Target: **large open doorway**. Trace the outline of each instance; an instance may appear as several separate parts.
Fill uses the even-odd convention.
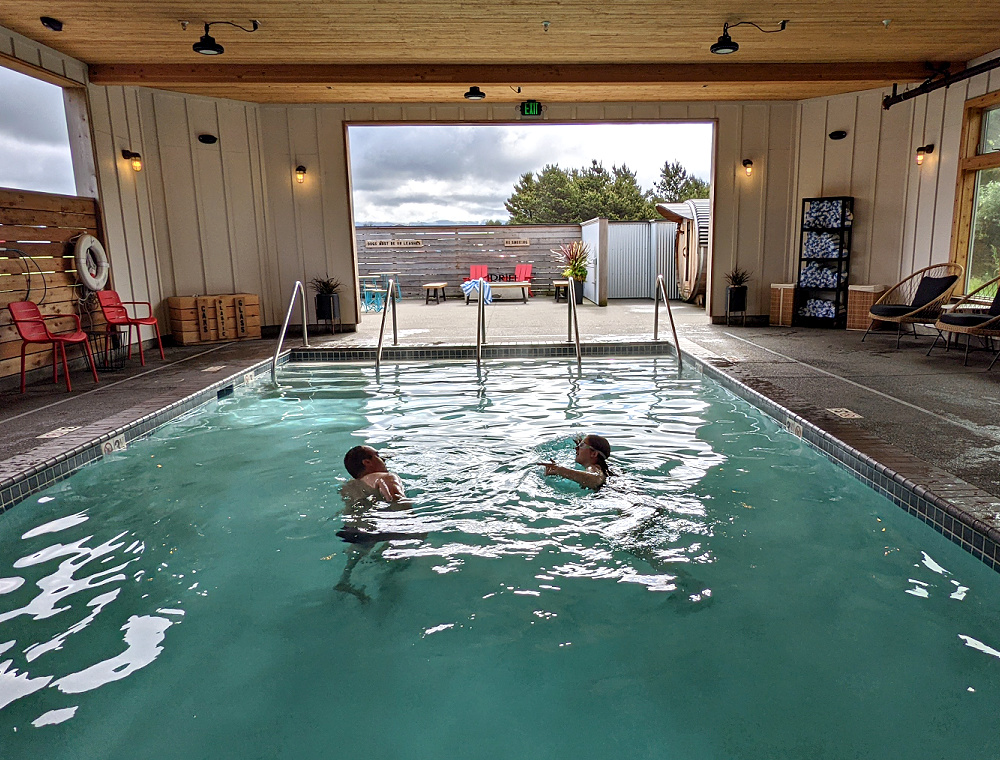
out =
[[[656,274],[665,274],[671,297],[702,302],[709,254],[707,218],[696,219],[694,200],[708,214],[713,173],[714,122],[678,122],[575,124],[529,123],[466,125],[348,125],[348,142],[359,274],[365,278],[378,271],[398,271],[406,295],[419,295],[420,281],[454,281],[456,274],[470,275],[470,252],[496,263],[495,277],[512,276],[517,262],[531,260],[546,282],[555,281],[560,272],[549,251],[574,237],[598,241],[609,248],[602,264],[603,291],[593,287],[593,298],[651,298]],[[685,255],[690,247],[695,258],[684,261],[685,281],[677,280],[678,246]],[[579,227],[598,217],[606,224],[602,231],[588,233]],[[674,211],[667,219],[656,208],[665,203]],[[701,284],[700,292],[680,286],[689,280]]]

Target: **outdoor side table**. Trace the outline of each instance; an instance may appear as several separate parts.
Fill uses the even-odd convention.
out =
[[[557,303],[561,300],[568,300],[568,290],[569,280],[557,280],[553,282],[555,296],[555,300]]]

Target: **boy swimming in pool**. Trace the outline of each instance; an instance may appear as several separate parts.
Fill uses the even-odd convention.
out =
[[[611,448],[608,440],[601,436],[591,434],[575,438],[576,452],[574,462],[581,465],[585,468],[581,470],[558,465],[553,461],[536,463],[545,467],[545,476],[559,476],[576,482],[583,488],[598,489],[604,484],[610,472],[608,467],[607,461],[611,454]]]
[[[385,462],[373,448],[368,446],[356,446],[348,451],[344,459],[345,467],[352,478],[342,489],[345,499],[349,502],[358,502],[372,497],[389,502],[396,502],[406,497],[402,482],[398,476],[388,471]]]
[[[335,589],[355,596],[362,602],[370,601],[363,587],[355,587],[350,579],[354,568],[365,556],[378,557],[388,544],[376,549],[376,544],[397,539],[407,539],[420,537],[415,535],[375,531],[371,522],[365,519],[365,513],[380,501],[389,502],[393,508],[405,509],[409,507],[401,479],[388,471],[384,459],[370,446],[356,446],[348,451],[343,464],[352,478],[340,489],[346,505],[344,527],[335,534],[353,546],[349,547],[347,564]]]

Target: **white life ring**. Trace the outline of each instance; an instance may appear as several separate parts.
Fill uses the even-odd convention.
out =
[[[93,291],[99,291],[106,285],[109,273],[109,263],[105,250],[99,240],[88,233],[78,238],[75,247],[75,257],[78,280],[89,289]]]

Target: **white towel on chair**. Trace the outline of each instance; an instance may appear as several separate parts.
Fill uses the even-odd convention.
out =
[[[473,290],[479,290],[479,280],[469,280],[461,283],[461,289],[467,298]],[[492,304],[492,294],[490,285],[484,281],[483,286],[483,299],[486,304]]]

